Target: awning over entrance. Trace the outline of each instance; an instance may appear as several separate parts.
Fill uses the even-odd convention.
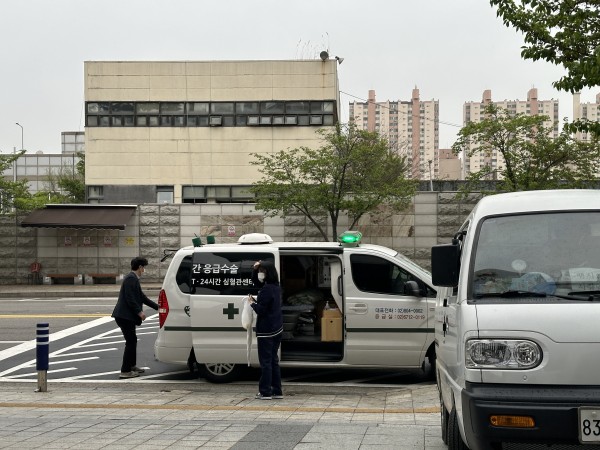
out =
[[[127,223],[138,206],[132,205],[109,205],[95,204],[91,205],[87,204],[83,205],[51,204],[42,209],[34,211],[27,216],[21,223],[22,227],[68,228],[87,229],[115,229],[124,230]]]

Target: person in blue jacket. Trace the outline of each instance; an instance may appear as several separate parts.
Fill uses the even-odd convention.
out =
[[[261,367],[261,376],[259,382],[259,392],[255,398],[264,400],[283,399],[278,353],[281,342],[283,330],[283,323],[281,290],[278,273],[273,263],[269,261],[259,261],[254,264],[252,278],[255,286],[261,287],[256,299],[251,298],[250,303],[257,315],[256,322],[256,332],[259,362]]]
[[[148,263],[146,258],[137,257],[131,260],[131,272],[124,277],[120,291],[117,303],[113,311],[112,316],[121,330],[125,339],[125,346],[120,374],[119,378],[131,378],[138,377],[144,370],[136,366],[136,356],[137,346],[136,325],[140,325],[146,318],[143,308],[144,304],[156,310],[158,309],[158,305],[147,297],[142,291],[139,279],[143,274]]]

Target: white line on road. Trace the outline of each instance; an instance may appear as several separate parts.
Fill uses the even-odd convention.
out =
[[[113,320],[111,317],[102,317],[97,319],[54,333],[50,333],[50,342],[56,341],[88,329],[105,324]],[[0,351],[0,361],[4,360],[11,357],[31,350],[36,347],[36,339],[28,341],[14,347]]]
[[[21,378],[33,376],[37,376],[39,372],[34,372],[30,373],[27,373],[23,374],[13,375],[9,377],[6,377],[6,379],[19,378]],[[76,368],[74,367],[71,367],[67,368],[52,370],[48,370],[47,373],[50,374],[67,371],[76,370]]]
[[[96,353],[103,352],[119,350],[115,347],[111,347],[113,348],[102,349],[98,349],[91,351],[82,352],[66,353],[58,355],[53,355],[53,358],[56,358],[64,357],[68,356],[85,355],[92,353]],[[53,359],[53,363],[55,360]]]

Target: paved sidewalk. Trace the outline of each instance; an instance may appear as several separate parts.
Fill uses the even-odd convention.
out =
[[[348,450],[359,449],[396,450],[413,449],[444,450],[440,428],[437,388],[430,384],[405,386],[396,388],[335,386],[331,387],[295,386],[285,387],[285,398],[281,400],[254,400],[253,386],[239,384],[217,385],[202,383],[190,385],[184,384],[145,383],[140,380],[123,380],[109,385],[88,383],[48,383],[48,392],[35,392],[36,383],[0,383],[0,449],[132,449],[199,448],[280,450],[339,449]]]

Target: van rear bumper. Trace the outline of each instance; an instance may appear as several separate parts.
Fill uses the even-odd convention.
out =
[[[183,347],[179,347],[165,346],[161,345],[156,341],[154,347],[154,356],[156,360],[166,363],[187,365],[191,350],[191,346]]]
[[[472,450],[498,448],[500,442],[538,444],[549,443],[578,444],[578,406],[600,406],[600,386],[512,385],[467,383],[462,393],[463,421],[467,443]],[[494,427],[489,422],[489,417],[494,414],[531,416],[535,421],[535,427],[531,429],[505,428]]]

